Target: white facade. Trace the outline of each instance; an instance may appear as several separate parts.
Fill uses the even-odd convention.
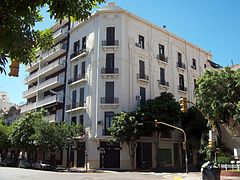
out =
[[[111,153],[106,151],[104,143],[109,139],[109,135],[105,132],[108,121],[107,114],[116,113],[123,111],[131,111],[135,110],[138,104],[143,97],[140,93],[140,87],[145,93],[146,99],[152,99],[159,95],[163,91],[172,92],[177,100],[181,97],[187,97],[187,99],[193,102],[195,101],[194,88],[194,79],[203,74],[204,70],[211,59],[211,54],[204,50],[171,33],[166,30],[155,25],[122,9],[111,2],[108,6],[98,10],[88,21],[80,23],[78,22],[73,23],[70,32],[69,51],[68,55],[67,76],[69,82],[66,86],[65,103],[66,101],[66,115],[65,119],[71,120],[77,123],[82,123],[86,130],[85,140],[88,168],[95,168],[104,167],[102,163],[103,154]],[[170,149],[172,160],[168,165],[174,165],[174,143],[178,150],[179,154],[179,159],[181,159],[181,143],[179,143],[180,137],[178,133],[174,132],[172,138],[162,139],[160,143],[163,149]],[[120,159],[119,166],[123,169],[130,168],[130,163],[126,148],[124,144],[120,149]],[[115,59],[110,62],[111,72],[107,72],[106,58],[107,54]],[[114,41],[107,43],[107,31],[114,37]],[[162,57],[159,48],[159,44],[164,46],[163,59]],[[141,138],[142,142],[151,142],[151,138]],[[75,161],[74,165],[77,166],[77,149],[74,154]],[[177,65],[179,56],[181,56],[180,68]],[[152,156],[154,157],[154,148],[152,144]],[[183,75],[183,79],[179,81],[179,75]],[[156,165],[153,157],[152,162],[153,167]],[[161,70],[164,78],[160,80]],[[113,147],[114,150],[119,151],[119,147]],[[110,101],[105,95],[111,96]],[[145,39],[140,42],[139,37]],[[85,43],[84,37],[86,37],[86,43]]]

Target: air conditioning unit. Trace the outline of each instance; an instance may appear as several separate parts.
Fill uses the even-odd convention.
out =
[[[136,98],[136,100],[141,100],[141,96],[139,95],[137,95]]]
[[[102,120],[98,120],[100,121],[97,121],[97,125],[103,125],[103,121]]]

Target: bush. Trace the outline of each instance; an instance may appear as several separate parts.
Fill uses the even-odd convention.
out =
[[[229,164],[230,162],[233,158],[232,156],[226,153],[219,153],[221,154],[217,157],[219,158],[217,159],[219,164]]]

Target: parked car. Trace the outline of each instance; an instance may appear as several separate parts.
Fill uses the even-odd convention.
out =
[[[28,159],[23,159],[19,161],[19,167],[22,168],[32,168],[32,161]]]
[[[18,165],[17,161],[16,161],[13,159],[5,159],[5,160],[0,162],[0,166],[11,167],[17,167]]]
[[[54,166],[52,166],[49,162],[40,160],[41,161],[38,161],[32,164],[32,168],[34,169],[49,170],[54,170],[55,169]]]

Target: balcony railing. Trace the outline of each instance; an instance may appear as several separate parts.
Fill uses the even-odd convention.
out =
[[[85,107],[84,104],[86,102],[82,101],[84,102],[77,102],[70,104],[66,105],[66,110],[71,110],[81,107]]]
[[[180,68],[185,69],[185,64],[181,62],[177,62],[177,67]]]
[[[110,69],[106,68],[102,68],[101,70],[101,74],[118,74],[119,73],[119,69],[117,68]]]
[[[71,78],[68,80],[68,84],[72,84],[71,83],[85,79],[86,79],[86,74],[81,74],[76,77]]]
[[[55,61],[52,63],[48,64],[41,68],[39,73],[42,74],[47,71],[51,70],[56,67],[62,67],[60,66],[65,67],[65,57],[64,57],[60,59],[56,61]]]
[[[119,46],[119,41],[117,40],[109,41],[103,40],[102,42],[102,46]]]
[[[48,86],[51,86],[52,84],[59,83],[64,84],[64,77],[62,74],[58,76],[56,76],[45,81],[39,84],[39,85],[38,89],[42,89]]]
[[[38,73],[40,72],[37,71],[33,73],[28,76],[23,80],[26,82],[27,82],[38,77]]]
[[[30,94],[35,92],[37,88],[37,86],[34,86],[32,87],[27,90],[23,92],[23,97],[26,97],[30,95]]]
[[[87,49],[85,48],[82,49],[72,53],[70,56],[70,59],[72,59],[77,56],[80,55],[86,55],[87,53]]]
[[[59,43],[59,44],[55,46],[49,50],[43,53],[42,58],[44,59],[50,56],[55,52],[59,50],[66,50],[67,46],[67,44],[65,43]]]
[[[169,87],[169,82],[168,82],[164,80],[158,80],[159,85],[161,85]]]
[[[187,92],[187,87],[179,86],[178,85],[178,90]]]
[[[102,104],[118,104],[119,102],[119,98],[115,98],[117,97],[113,98],[101,97],[100,102]]]
[[[62,103],[63,101],[63,96],[61,95],[52,95],[54,96],[49,96],[45,97],[42,99],[38,101],[37,106],[38,107],[44,106],[52,103],[59,102],[57,103]]]
[[[20,107],[21,111],[21,113],[31,110],[36,108],[36,102],[32,102],[34,103],[29,103],[24,105]]]
[[[167,58],[163,55],[159,55],[161,54],[157,55],[156,59],[157,57],[157,60],[163,61],[161,62],[166,62],[167,63],[168,62],[168,58]]]
[[[138,73],[137,75],[137,79],[140,80],[144,80],[149,81],[149,76],[145,74]]]
[[[53,34],[53,38],[55,38],[61,35],[63,35],[67,33],[68,29],[68,27],[64,27],[66,28],[61,28],[54,32]]]

